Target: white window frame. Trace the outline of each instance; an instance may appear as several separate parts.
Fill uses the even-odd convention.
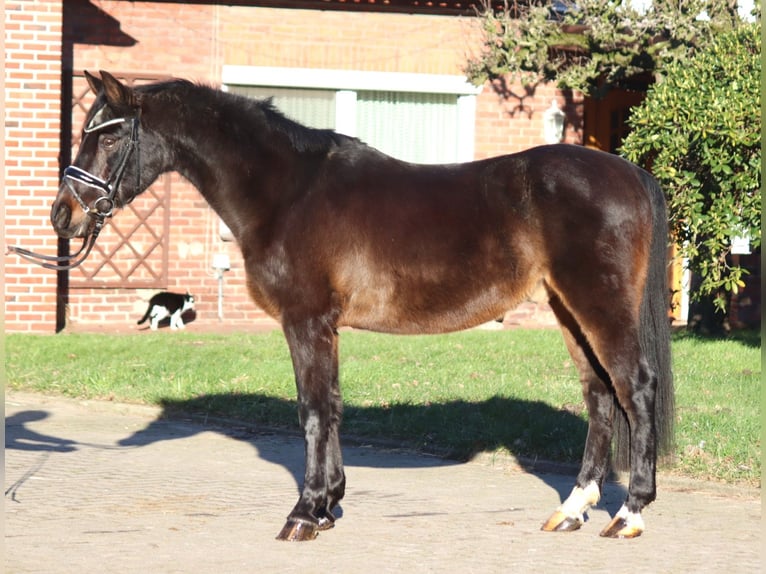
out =
[[[222,70],[223,90],[228,85],[247,85],[267,87],[323,89],[336,90],[336,131],[356,137],[356,103],[358,91],[385,91],[455,95],[457,99],[458,122],[457,129],[457,161],[472,161],[474,156],[476,97],[483,89],[469,83],[465,77],[460,75],[447,75],[326,69],[223,65]]]

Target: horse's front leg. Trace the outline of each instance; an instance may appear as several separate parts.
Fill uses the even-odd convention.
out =
[[[335,519],[331,511],[344,496],[345,482],[339,438],[339,429],[342,413],[342,406],[338,378],[338,335],[332,324],[321,317],[297,322],[285,322],[284,330],[290,350],[296,379],[300,423],[304,432],[305,446],[305,476],[300,498],[288,517],[285,525],[276,538],[281,540],[296,541],[313,540],[319,531],[333,527]]]

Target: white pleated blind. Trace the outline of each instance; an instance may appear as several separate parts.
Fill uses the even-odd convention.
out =
[[[357,95],[357,136],[365,142],[394,157],[404,160],[419,163],[448,163],[457,161],[457,125],[458,119],[457,96],[448,94],[431,94],[376,91],[359,91]]]
[[[309,127],[324,129],[334,129],[336,124],[335,117],[335,91],[331,90],[284,88],[245,86],[234,85],[229,87],[230,92],[257,99],[273,98],[273,103],[283,114],[300,123]]]

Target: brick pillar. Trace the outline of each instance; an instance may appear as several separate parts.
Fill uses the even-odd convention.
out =
[[[4,12],[5,40],[5,184],[4,191],[5,211],[4,228],[6,245],[17,245],[52,255],[57,253],[57,238],[49,223],[49,211],[58,186],[61,103],[62,45],[62,0],[6,0]],[[5,332],[54,332],[56,323],[56,273],[25,262],[13,254],[5,256]]]

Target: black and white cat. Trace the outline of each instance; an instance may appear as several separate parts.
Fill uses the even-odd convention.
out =
[[[154,295],[150,300],[148,308],[145,314],[136,324],[141,324],[151,317],[150,329],[157,330],[159,322],[169,317],[170,319],[170,328],[174,330],[185,327],[181,316],[188,310],[194,309],[194,297],[188,293],[182,294],[167,292],[162,292]]]

